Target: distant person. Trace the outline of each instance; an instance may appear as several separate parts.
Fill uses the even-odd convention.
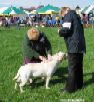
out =
[[[62,29],[58,30],[60,37],[64,37],[64,38],[68,52],[68,77],[67,82],[65,88],[60,91],[63,92],[70,92],[68,93],[74,92],[78,89],[82,89],[83,85],[83,55],[86,51],[86,47],[85,42],[84,32],[83,25],[81,23],[80,17],[78,16],[74,10],[70,10],[70,8],[66,7],[62,7],[61,10],[61,16],[64,17],[63,21],[63,25]]]
[[[44,33],[39,32],[39,30],[35,28],[30,28],[27,33],[27,35],[26,33],[23,41],[22,50],[22,51],[24,59],[24,64],[31,63],[39,63],[43,60],[47,60],[46,59],[48,56],[50,59],[52,51],[52,50],[50,42],[44,34]]]
[[[20,26],[21,22],[20,18],[17,18],[16,24],[16,28],[19,30],[20,30]]]
[[[9,21],[7,17],[5,19],[5,27],[9,27]]]
[[[88,15],[84,14],[83,17],[83,23],[85,27],[88,27]]]
[[[78,7],[76,7],[75,10],[77,14],[80,18],[81,20],[82,25],[83,23],[83,16],[80,11],[81,9]]]
[[[56,25],[59,26],[60,20],[59,16],[56,16]]]

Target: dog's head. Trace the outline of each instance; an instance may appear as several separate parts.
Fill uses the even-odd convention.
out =
[[[67,58],[67,53],[65,53],[61,51],[59,52],[54,55],[54,59],[59,60],[57,61],[62,61],[62,60]]]

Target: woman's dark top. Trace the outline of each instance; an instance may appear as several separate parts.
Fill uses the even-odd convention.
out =
[[[40,35],[38,39],[39,40],[33,41],[35,40],[29,40],[28,36],[27,35],[26,33],[24,39],[22,46],[22,51],[24,58],[28,58],[30,60],[34,59],[32,58],[38,59],[40,55],[41,56],[47,57],[46,56],[48,55],[46,54],[51,54],[52,52],[51,44],[50,43],[46,36],[45,37],[44,33],[40,33]]]

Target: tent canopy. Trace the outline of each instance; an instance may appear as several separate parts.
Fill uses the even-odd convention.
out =
[[[59,13],[59,9],[60,10],[58,7],[54,7],[54,6],[48,4],[47,6],[41,8],[36,10],[36,13],[41,14],[48,14]]]
[[[86,14],[94,13],[94,5],[90,5],[86,7],[81,10],[81,13]]]
[[[0,14],[5,15],[14,15],[21,14],[25,14],[25,13],[22,9],[14,7],[15,6],[10,6],[12,7],[4,7],[0,8]]]

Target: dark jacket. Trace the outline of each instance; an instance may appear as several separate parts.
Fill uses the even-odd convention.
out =
[[[83,24],[82,26],[80,16],[77,15],[75,11],[72,10],[68,12],[64,17],[63,23],[64,21],[62,29],[59,31],[59,34],[61,37],[65,37],[64,38],[68,52],[69,53],[82,53],[86,52],[86,48],[85,41],[84,33]],[[66,26],[66,23],[70,24]]]
[[[43,56],[45,56],[46,57],[48,53],[51,54],[52,52],[51,45],[49,41],[46,36],[42,33],[40,33],[39,39],[37,41],[29,40],[29,39],[26,33],[24,39],[22,46],[22,52],[24,57],[30,59],[31,61],[33,57],[34,58],[38,59],[40,55]]]

